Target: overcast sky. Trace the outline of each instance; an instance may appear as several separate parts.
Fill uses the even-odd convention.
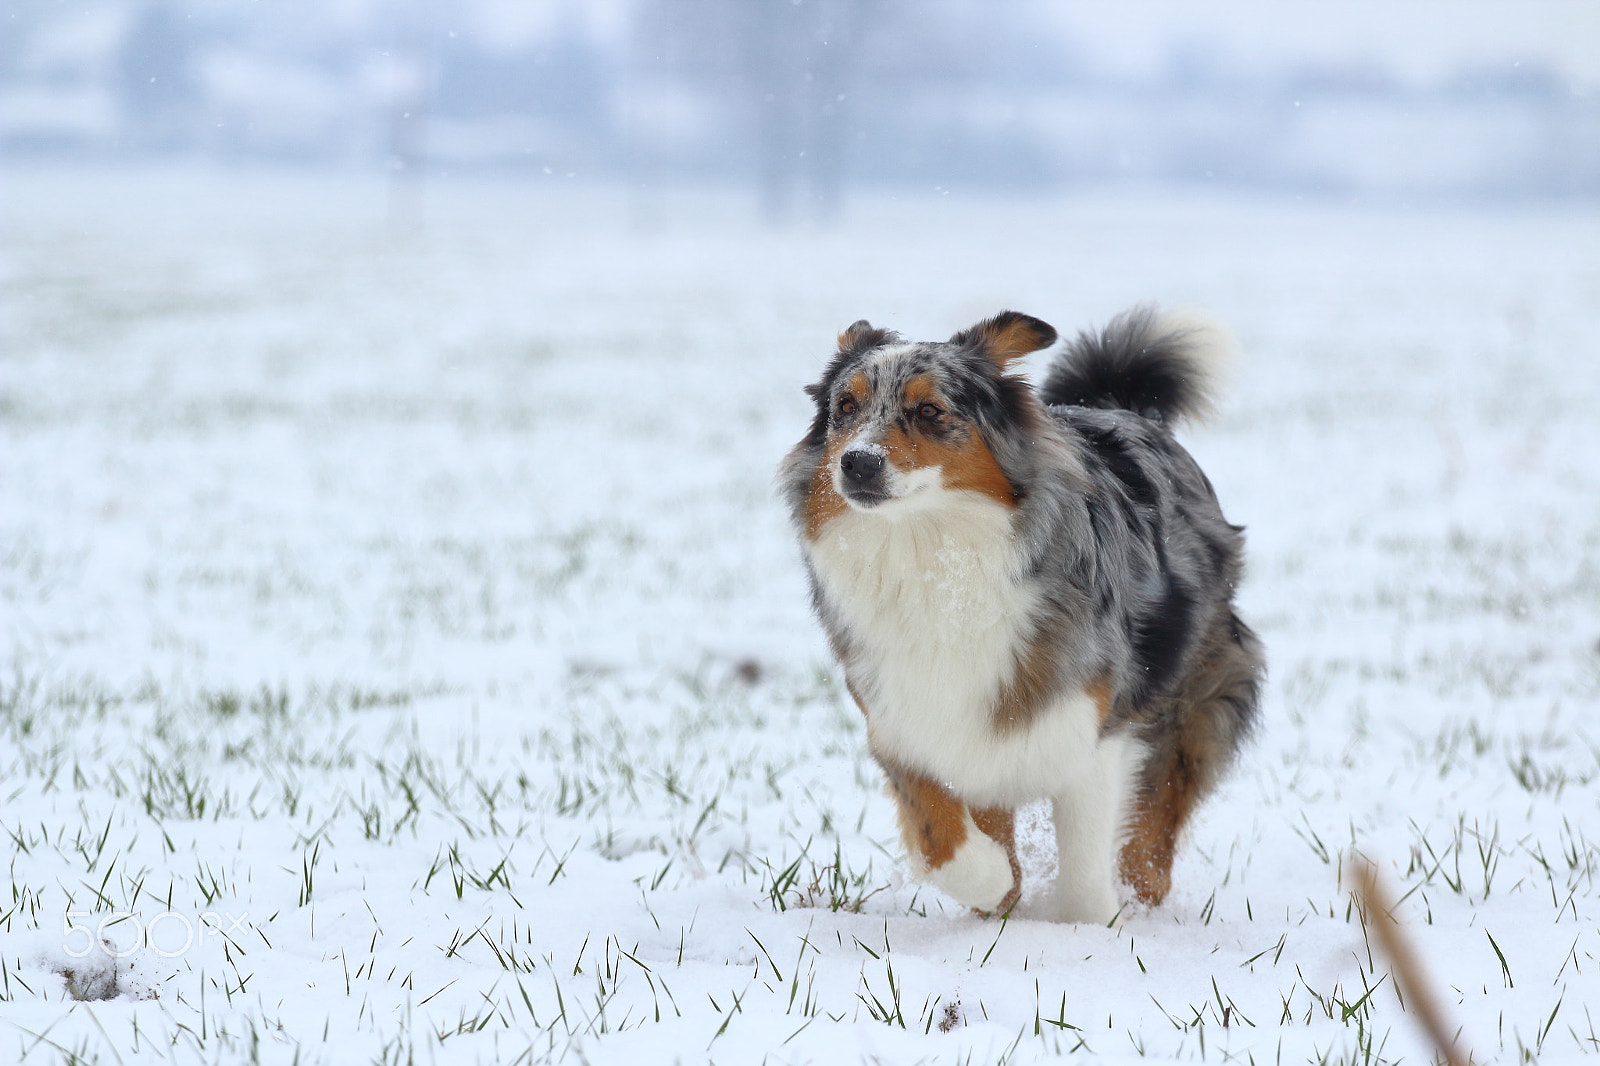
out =
[[[1217,50],[1219,61],[1242,61],[1256,70],[1281,63],[1379,61],[1403,78],[1423,83],[1444,79],[1464,66],[1521,60],[1544,61],[1561,72],[1582,92],[1600,91],[1600,0],[1184,0],[999,0],[1035,9],[1038,17],[1062,29],[1084,49],[1083,58],[1110,72],[1139,76],[1160,69],[1178,41]],[[468,0],[460,13],[465,33],[514,48],[547,34],[567,20],[576,19],[606,38],[626,31],[628,0]],[[930,0],[936,5],[982,12],[983,6],[967,0]]]
[[[1548,62],[1584,92],[1600,91],[1600,0],[1206,0],[1126,0],[1109,4],[1043,1],[1038,10],[1092,48],[1092,60],[1129,73],[1147,73],[1164,63],[1175,40],[1218,49],[1222,60],[1243,60],[1252,67],[1313,61],[1344,62],[1375,58],[1401,77],[1421,82],[1437,81],[1466,65],[1522,60]]]

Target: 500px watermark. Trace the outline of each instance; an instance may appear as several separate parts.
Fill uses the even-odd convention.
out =
[[[162,958],[180,956],[208,937],[228,937],[248,930],[247,916],[211,911],[190,915],[166,911],[147,918],[129,911],[98,912],[68,909],[63,916],[63,951],[69,958],[85,958],[93,952],[121,959],[144,949]]]

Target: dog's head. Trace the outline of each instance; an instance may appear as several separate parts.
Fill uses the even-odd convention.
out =
[[[1055,342],[1056,330],[1036,318],[1007,310],[941,343],[907,343],[895,334],[858,321],[839,335],[839,349],[820,382],[806,389],[818,405],[811,429],[790,460],[803,453],[814,465],[805,488],[806,525],[813,533],[832,515],[846,508],[893,516],[936,504],[948,492],[975,492],[1016,507],[1024,488],[1019,483],[1019,434],[1037,405],[1026,382],[1005,372],[1012,361]]]

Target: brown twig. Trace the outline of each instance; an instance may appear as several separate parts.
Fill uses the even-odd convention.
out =
[[[1441,1060],[1448,1066],[1471,1066],[1472,1056],[1460,1050],[1455,1035],[1446,1023],[1444,1010],[1425,975],[1419,957],[1393,916],[1394,903],[1380,879],[1376,866],[1363,856],[1353,855],[1349,875],[1365,916],[1365,925],[1376,934],[1382,951],[1388,958],[1393,981],[1436,1049]]]

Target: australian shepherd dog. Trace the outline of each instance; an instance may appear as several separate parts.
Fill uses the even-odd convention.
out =
[[[869,744],[897,803],[900,829],[913,871],[964,905],[986,914],[1007,913],[1021,896],[1014,810],[1039,798],[1051,799],[1060,863],[1052,916],[1067,921],[1108,923],[1121,911],[1118,876],[1138,900],[1154,906],[1169,892],[1175,845],[1188,819],[1227,767],[1254,724],[1263,672],[1262,647],[1231,605],[1242,564],[1242,529],[1225,521],[1208,478],[1172,435],[1173,423],[1207,411],[1209,376],[1221,334],[1212,327],[1136,308],[1066,346],[1038,391],[1010,370],[1015,360],[1056,342],[1051,325],[1006,311],[942,342],[914,343],[860,320],[845,331],[820,381],[807,389],[817,405],[811,428],[784,460],[778,478],[800,538],[818,616],[866,722]]]

